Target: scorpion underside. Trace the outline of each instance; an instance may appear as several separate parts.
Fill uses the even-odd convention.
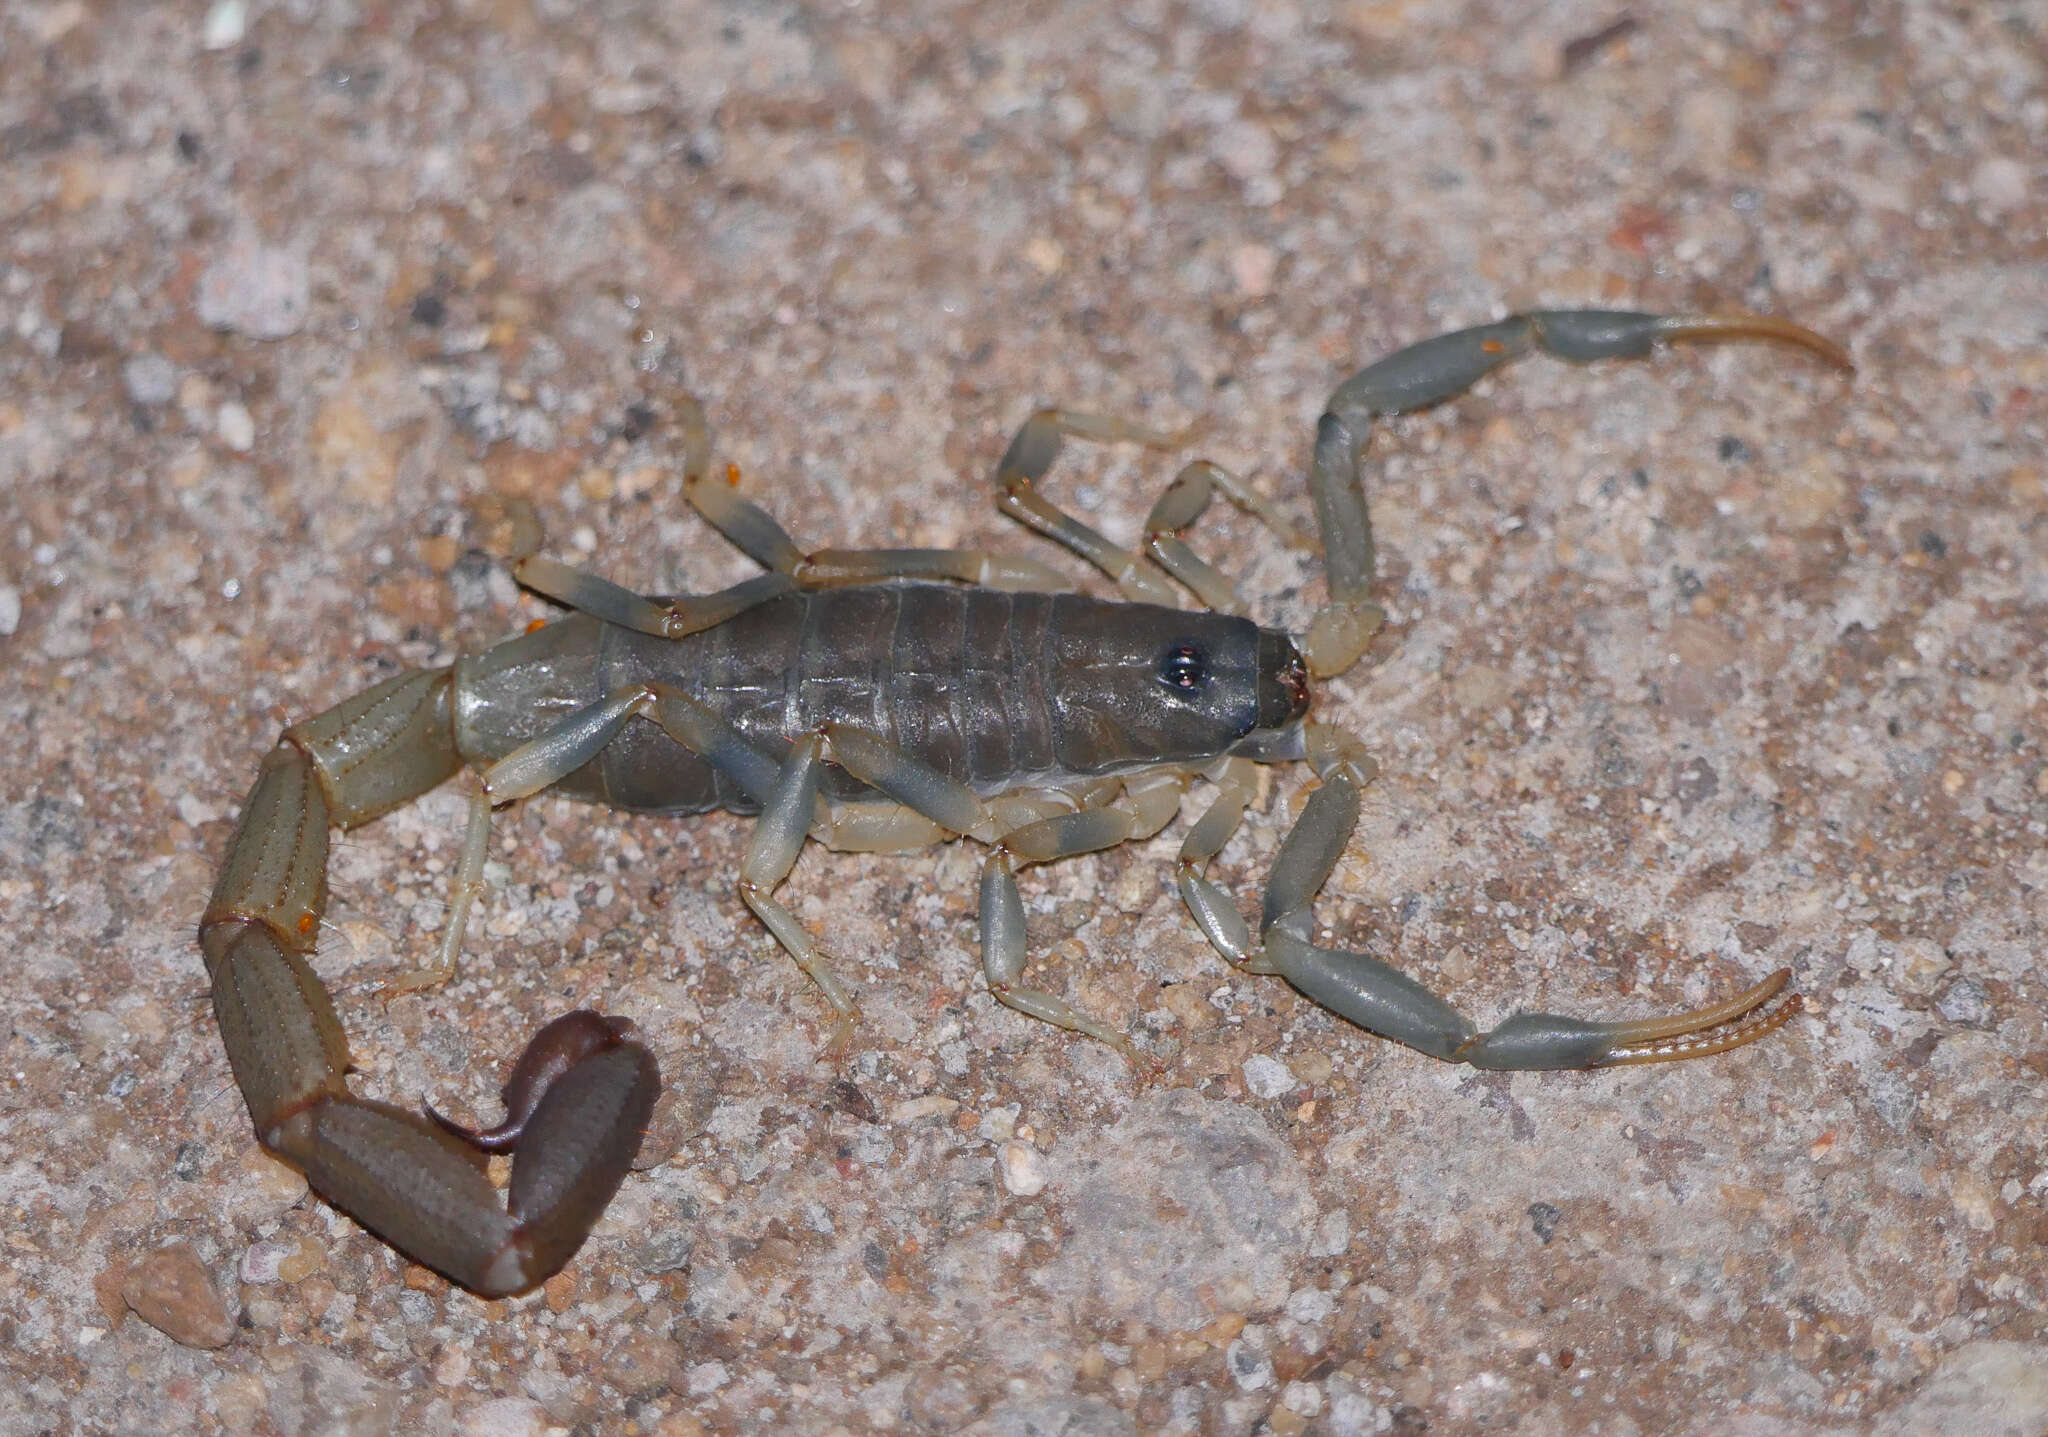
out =
[[[1846,366],[1838,347],[1784,320],[1548,310],[1446,335],[1403,349],[1339,386],[1319,424],[1310,473],[1330,597],[1299,644],[1237,616],[1235,590],[1179,539],[1217,490],[1285,531],[1263,501],[1214,464],[1188,464],[1152,511],[1143,554],[1120,548],[1048,501],[1036,488],[1067,436],[1164,446],[1174,437],[1089,415],[1047,409],[1025,422],[997,467],[1001,508],[1103,569],[1132,603],[1043,592],[1059,575],[1033,562],[962,550],[801,551],[767,514],[706,477],[710,449],[700,409],[685,406],[686,493],[697,509],[768,572],[714,595],[649,600],[543,558],[520,561],[520,581],[580,612],[446,669],[405,673],[286,730],[248,797],[199,931],[229,1061],[264,1147],[303,1169],[315,1190],[408,1256],[485,1295],[515,1292],[543,1280],[573,1256],[631,1166],[660,1088],[655,1062],[623,1021],[578,1011],[543,1027],[514,1068],[501,1126],[483,1134],[350,1093],[348,1046],[328,992],[308,964],[325,902],[328,831],[359,825],[477,766],[440,966],[398,986],[425,986],[451,973],[486,855],[491,807],[550,787],[634,810],[760,814],[738,878],[739,893],[838,1011],[835,1047],[850,1031],[854,1000],[807,932],[773,895],[807,837],[843,850],[896,851],[964,834],[989,845],[979,892],[983,965],[992,994],[1009,1007],[1145,1058],[1126,1036],[1051,994],[1021,985],[1027,949],[1016,869],[1151,836],[1172,821],[1193,778],[1212,780],[1218,797],[1186,834],[1176,873],[1188,909],[1221,955],[1247,972],[1272,973],[1354,1023],[1442,1059],[1495,1068],[1577,1068],[1702,1056],[1753,1042],[1799,1010],[1783,969],[1720,1006],[1663,1019],[1608,1024],[1525,1012],[1484,1033],[1423,985],[1365,954],[1316,946],[1310,905],[1348,842],[1374,764],[1346,733],[1308,718],[1309,676],[1343,672],[1360,658],[1381,621],[1360,462],[1372,419],[1440,402],[1531,347],[1574,360],[1644,356],[1659,341],[1759,338],[1800,345]],[[1255,931],[1201,870],[1236,830],[1254,790],[1254,763],[1308,760],[1322,780],[1279,851]],[[515,1154],[504,1204],[484,1172],[487,1151]],[[1181,611],[1163,569],[1217,612]]]

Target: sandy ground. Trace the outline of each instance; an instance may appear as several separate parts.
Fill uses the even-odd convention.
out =
[[[0,12],[0,923],[11,978],[0,1092],[0,1432],[1127,1432],[2038,1433],[2048,1421],[2043,1121],[2048,529],[2048,109],[2041,10],[2027,3],[1638,7],[1521,3],[727,4],[484,0],[141,4],[35,0]],[[1307,441],[1333,383],[1400,343],[1535,304],[1785,312],[1850,347],[1853,378],[1788,350],[1721,346],[1581,369],[1538,358],[1380,436],[1371,455],[1390,627],[1317,709],[1360,735],[1387,769],[1318,911],[1336,941],[1397,962],[1487,1023],[1522,1005],[1627,1017],[1714,1000],[1786,964],[1811,1008],[1767,1043],[1713,1061],[1594,1074],[1482,1076],[1371,1038],[1207,949],[1169,883],[1176,835],[1026,878],[1037,975],[1138,1036],[1161,1076],[998,1008],[978,975],[971,847],[878,858],[806,853],[787,892],[862,995],[853,1051],[825,1063],[826,1008],[732,894],[745,822],[633,818],[545,798],[506,812],[465,971],[445,990],[384,1003],[376,989],[434,941],[462,802],[439,793],[339,842],[319,969],[338,997],[365,1092],[488,1115],[504,1063],[545,1018],[584,1002],[638,1019],[672,1083],[640,1172],[565,1274],[521,1300],[484,1303],[407,1264],[258,1151],[221,1050],[192,933],[243,791],[278,730],[404,667],[450,663],[550,612],[498,568],[507,510],[530,503],[559,555],[647,589],[713,588],[750,570],[684,509],[675,478],[677,396],[700,395],[744,487],[809,543],[972,543],[1057,558],[993,511],[986,474],[1029,408],[1056,401],[1203,429],[1198,445],[1304,522]],[[1268,622],[1299,628],[1322,593],[1315,564],[1227,515],[1200,532]],[[1176,457],[1077,450],[1053,483],[1104,528],[1129,536]],[[1216,872],[1250,907],[1306,778],[1284,767]]]

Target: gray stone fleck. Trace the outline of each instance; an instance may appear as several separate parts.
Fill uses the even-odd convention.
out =
[[[700,1396],[717,1391],[731,1380],[730,1369],[722,1362],[714,1360],[696,1364],[688,1368],[686,1375],[687,1389],[692,1396]]]
[[[660,1223],[652,1230],[638,1248],[639,1264],[642,1271],[651,1275],[680,1270],[688,1266],[694,1249],[695,1237],[690,1229],[678,1223]]]
[[[1262,1099],[1274,1099],[1283,1096],[1296,1086],[1296,1079],[1285,1063],[1265,1054],[1255,1054],[1245,1059],[1242,1069],[1247,1087],[1253,1095]]]
[[[1904,1131],[1918,1107],[1919,1095],[1916,1085],[1907,1075],[1887,1070],[1877,1070],[1868,1075],[1867,1090],[1871,1105],[1883,1122],[1895,1132]]]
[[[131,357],[123,364],[122,375],[125,389],[131,401],[139,405],[154,406],[169,402],[177,394],[178,370],[171,361],[156,353],[146,353]]]
[[[1979,980],[1966,976],[1953,981],[1936,1002],[1937,1011],[1948,1020],[1968,1027],[1987,1028],[1993,1024],[1994,1016],[1988,992]]]
[[[1255,1391],[1271,1386],[1275,1379],[1274,1365],[1268,1353],[1239,1338],[1229,1344],[1225,1353],[1225,1365],[1237,1387],[1244,1391]]]
[[[515,1396],[494,1399],[473,1405],[462,1413],[458,1429],[463,1437],[541,1437],[549,1425],[548,1414],[542,1404],[529,1397]]]
[[[1719,788],[1719,776],[1714,767],[1703,757],[1694,757],[1676,768],[1671,781],[1673,795],[1678,799],[1683,812],[1689,813],[1699,803],[1717,793]]]
[[[1353,1229],[1349,1213],[1340,1207],[1324,1214],[1317,1224],[1315,1237],[1311,1252],[1318,1256],[1336,1256],[1348,1250],[1352,1241]]]

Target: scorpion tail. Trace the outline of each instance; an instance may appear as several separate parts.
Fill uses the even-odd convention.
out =
[[[247,800],[199,931],[230,1066],[264,1147],[304,1171],[313,1189],[406,1255],[483,1296],[502,1296],[529,1288],[555,1273],[579,1248],[633,1163],[660,1089],[655,1060],[620,1021],[581,1011],[542,1028],[516,1066],[506,1092],[508,1123],[478,1139],[424,1116],[356,1096],[348,1090],[349,1048],[329,994],[308,962],[324,907],[329,826],[357,824],[443,781],[457,766],[447,722],[447,672],[405,674],[291,730],[266,760]],[[509,1199],[503,1203],[486,1173],[483,1152],[494,1148],[514,1153]]]

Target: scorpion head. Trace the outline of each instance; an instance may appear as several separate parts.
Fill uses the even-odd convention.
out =
[[[1233,616],[1127,604],[1079,607],[1057,624],[1061,636],[1052,707],[1064,764],[1074,772],[1096,772],[1132,766],[1179,762],[1198,764],[1229,752],[1281,759],[1300,746],[1300,721],[1308,706],[1308,679],[1304,662],[1289,637]]]

